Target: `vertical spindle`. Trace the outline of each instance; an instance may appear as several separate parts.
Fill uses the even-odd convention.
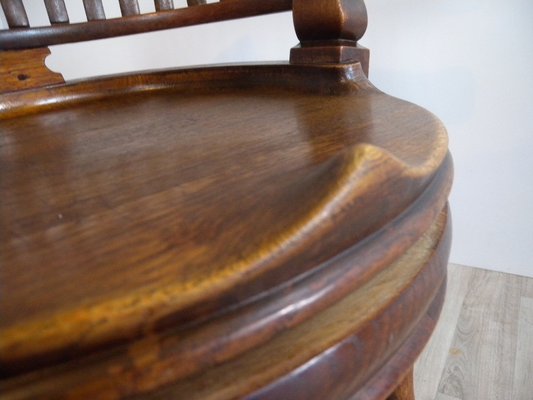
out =
[[[88,21],[99,20],[106,20],[105,12],[103,7],[102,0],[83,0],[85,11],[86,16]]]
[[[22,0],[0,0],[0,3],[4,12],[9,28],[18,28],[29,27],[29,23],[28,19]]]
[[[137,0],[119,0],[120,7],[122,15],[123,16],[128,16],[139,15],[140,13],[139,5]]]
[[[187,0],[188,7],[189,6],[201,5],[206,4],[206,0]]]
[[[155,0],[155,7],[156,11],[172,10],[174,7],[173,0]]]
[[[69,19],[67,11],[64,0],[44,0],[49,19],[51,24],[55,24],[68,23]]]

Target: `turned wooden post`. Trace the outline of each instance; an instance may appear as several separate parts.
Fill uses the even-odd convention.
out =
[[[367,14],[365,5],[363,0],[293,0],[293,16],[296,33],[301,43],[291,50],[290,61],[294,64],[317,64],[361,62],[364,70],[368,76],[369,50],[358,45],[358,41],[364,35],[367,25]]]

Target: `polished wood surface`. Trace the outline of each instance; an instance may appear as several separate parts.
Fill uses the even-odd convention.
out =
[[[66,7],[64,0],[44,0],[44,2],[51,24],[59,24],[68,23],[69,19]]]
[[[379,92],[367,79],[368,52],[356,43],[366,28],[366,11],[361,1],[317,1],[313,7],[294,2],[294,15],[301,42],[288,63],[173,69],[70,82],[52,81],[44,65],[47,48],[0,52],[12,58],[2,73],[28,77],[28,86],[9,80],[0,98],[0,220],[3,239],[0,243],[0,370],[0,391],[9,399],[40,398],[87,398],[324,399],[383,400],[390,396],[406,396],[406,377],[433,330],[443,302],[451,234],[447,198],[453,177],[445,129],[437,118],[421,108]],[[254,1],[232,0],[218,3],[188,2],[189,8],[171,11],[169,2],[159,2],[159,12],[148,18],[138,14],[137,2],[121,2],[124,18],[115,23],[127,34],[137,22],[156,30],[167,14],[174,25],[185,14],[195,23],[270,11],[285,3],[273,0],[253,9]],[[69,24],[60,23],[62,2],[50,2],[53,35],[63,42],[71,41]],[[36,43],[15,41],[16,35],[36,41],[48,37],[41,32],[10,29],[5,36],[22,48]],[[87,27],[109,22],[95,4]],[[317,54],[345,54],[348,58],[321,59]]]
[[[113,37],[213,22],[292,10],[292,0],[229,0],[206,4],[196,3],[188,7],[146,14],[141,14],[133,1],[121,1],[121,11],[125,17],[121,18],[104,19],[105,14],[90,5],[91,20],[86,22],[33,27],[28,26],[24,8],[16,0],[0,0],[9,22],[9,26],[18,29],[0,30],[0,50],[13,50],[48,46],[52,45]]]
[[[327,0],[316,0],[310,2],[306,0],[294,0],[293,4],[294,22],[296,34],[301,42],[338,40],[357,41],[362,38],[366,30],[368,21],[366,7],[363,0],[341,0],[334,2]]]
[[[65,83],[62,75],[51,71],[45,66],[45,59],[50,53],[49,48],[43,48],[39,49],[34,49],[15,51],[0,51],[0,93],[45,86],[55,84]],[[5,108],[4,100],[0,102],[0,110]]]
[[[155,0],[155,7],[156,11],[170,10],[174,9],[174,5],[173,0]]]
[[[29,21],[22,0],[1,0],[0,3],[4,12],[9,28],[24,28],[29,26]]]
[[[321,71],[322,81],[314,80],[315,88],[284,90],[287,77],[307,70],[299,66],[242,67],[173,71],[140,76],[136,95],[134,79],[118,77],[5,95],[7,105],[2,123],[2,223],[10,228],[8,241],[2,241],[2,290],[10,300],[2,304],[2,363],[5,370],[18,373],[149,335],[148,344],[172,326],[177,333],[155,340],[154,348],[169,348],[170,359],[153,360],[155,365],[174,365],[173,379],[183,378],[245,352],[328,307],[379,272],[411,246],[430,225],[446,202],[450,179],[445,130],[432,115],[411,104],[386,96],[370,86],[358,64],[338,67],[311,67],[308,71]],[[217,314],[311,272],[332,257],[354,246],[374,231],[386,234],[364,248],[366,256],[350,257],[346,265],[328,269],[325,277],[306,285],[281,302],[256,303],[251,310],[242,309],[233,318],[189,332],[185,341],[181,332],[194,321],[211,319]],[[338,85],[336,96],[320,95],[330,72],[333,78],[345,74],[356,78]],[[322,293],[289,312],[283,310],[309,296],[309,287]],[[129,344],[114,362],[131,363]],[[64,98],[42,107],[40,96]],[[256,79],[258,68],[268,78],[269,88]],[[217,114],[215,119],[205,119],[205,109]],[[102,97],[102,86],[115,89]],[[259,187],[263,196],[250,195]],[[392,190],[383,196],[386,183]],[[225,82],[223,76],[240,79]],[[438,259],[446,259],[446,250]]]
[[[99,20],[106,20],[105,11],[103,5],[102,0],[83,0],[84,7],[86,16],[88,21]]]
[[[17,275],[32,273],[26,268],[44,257],[56,259],[44,273],[52,286],[65,282],[63,271],[56,279],[54,272],[60,265],[79,264],[87,267],[71,271],[71,279],[85,282],[84,287],[52,294],[37,282],[24,292],[11,286],[5,287],[11,300],[10,310],[3,310],[3,325],[25,320],[21,302],[31,293],[40,310],[50,307],[51,313],[67,300],[76,302],[124,291],[124,278],[118,275],[116,283],[111,276],[104,290],[96,278],[115,265],[119,270],[134,261],[123,252],[108,252],[110,248],[134,241],[135,224],[129,230],[122,219],[142,206],[152,210],[147,221],[151,234],[146,236],[143,225],[137,227],[143,243],[135,258],[152,261],[157,272],[151,274],[150,283],[157,286],[166,281],[166,273],[181,276],[175,292],[179,293],[180,308],[200,302],[204,309],[217,292],[217,277],[226,281],[243,273],[243,268],[258,270],[249,274],[252,279],[272,268],[269,263],[292,263],[291,274],[302,272],[321,259],[306,248],[313,243],[320,258],[326,258],[355,242],[396,215],[425,189],[436,167],[446,155],[445,133],[438,122],[429,114],[415,124],[409,114],[425,113],[411,104],[394,100],[372,89],[359,71],[361,83],[354,86],[359,95],[324,98],[320,95],[250,87],[246,92],[223,90],[218,93],[209,82],[209,95],[179,91],[116,97],[55,112],[2,121],[2,131],[12,139],[25,138],[23,148],[15,141],[3,148],[2,189],[5,193],[3,219],[19,239],[40,235],[57,226],[73,226],[52,241],[65,244],[53,252],[38,239],[35,248],[25,246],[24,255],[10,246],[2,252],[8,269]],[[346,231],[337,226],[327,239],[306,227],[316,226],[320,230],[330,230],[322,216],[331,201],[351,202],[356,197],[363,204],[381,204],[380,216],[368,215],[365,208],[354,208]],[[226,214],[236,216],[218,224],[216,233],[200,241],[181,229],[206,224],[217,219],[218,209],[206,207],[213,199],[223,206]],[[355,177],[372,180],[373,192],[354,183],[352,193],[338,192],[336,182],[343,181],[350,185]],[[398,190],[382,201],[379,181],[388,178],[387,170],[397,176],[395,186]],[[130,289],[146,286],[144,261],[139,276],[129,269]],[[285,250],[276,238],[291,229],[301,232]],[[373,111],[384,106],[394,108],[398,118],[376,119]],[[393,128],[406,124],[416,148],[395,135]],[[247,195],[248,188],[258,186],[271,195],[259,200]],[[165,216],[177,207],[185,220],[177,220],[169,227]],[[200,297],[198,283],[209,277],[212,289]],[[196,71],[168,73],[167,78],[194,78]],[[76,221],[89,221],[93,215],[98,217],[99,224],[77,227]],[[79,248],[85,245],[98,248],[65,255],[68,248]],[[244,179],[226,182],[228,169]],[[217,118],[205,120],[202,114],[204,109],[211,109]],[[10,169],[29,157],[32,162],[23,169]],[[236,131],[231,137],[220,137],[225,126]],[[92,89],[90,84],[70,86],[71,91]],[[268,259],[255,249],[271,246]],[[154,131],[151,122],[154,118],[164,127]],[[54,153],[56,148],[64,148],[66,158]],[[219,197],[222,186],[228,191],[227,198]],[[207,158],[199,165],[193,154]],[[98,188],[98,197],[91,196],[90,188]],[[166,236],[172,245],[158,244]],[[85,331],[81,320],[73,328]],[[92,242],[100,237],[105,241],[98,245]],[[282,226],[271,225],[273,221],[284,221]],[[199,207],[204,211],[200,218],[195,210]],[[205,149],[204,142],[218,144]],[[201,258],[197,257],[199,245],[203,249]],[[277,115],[277,122],[270,121],[270,115]],[[50,137],[55,141],[51,148],[47,142]],[[258,207],[263,211],[259,216],[254,212]],[[333,124],[337,126],[337,132],[328,127]],[[176,188],[187,187],[185,194]],[[298,208],[286,208],[297,202]],[[8,205],[17,205],[14,213]],[[257,159],[256,154],[270,154]],[[235,250],[227,253],[228,244]],[[286,278],[274,275],[273,280]],[[185,154],[174,159],[173,154]]]
[[[292,64],[300,64],[361,63],[364,72],[368,77],[369,71],[369,50],[357,44],[366,31],[368,20],[366,8],[363,0],[343,0],[334,2],[327,0],[316,0],[312,2],[305,0],[294,0],[293,5],[293,11],[295,30],[300,41],[299,45],[291,49],[290,60]]]
[[[122,16],[128,16],[139,15],[140,11],[139,7],[138,0],[119,0],[119,3]]]

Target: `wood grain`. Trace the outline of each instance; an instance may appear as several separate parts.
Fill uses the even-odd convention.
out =
[[[362,38],[366,30],[368,21],[366,7],[362,0],[348,1],[343,0],[339,1],[321,0],[310,2],[306,0],[294,0],[293,5],[293,16],[296,33],[300,41],[299,45],[291,49],[290,62],[294,64],[328,64],[360,62],[366,75],[368,76],[369,53],[367,49],[358,45],[358,41]]]
[[[0,3],[4,12],[9,28],[25,28],[29,26],[28,18],[22,0],[0,0]]]
[[[533,346],[531,342],[532,323],[531,299],[528,295],[533,279],[456,265],[449,265],[449,288],[441,319],[431,341],[419,360],[415,369],[415,387],[417,399],[458,400],[474,400],[483,398],[494,400],[530,399],[533,388],[533,383],[530,378],[533,365]],[[454,333],[453,343],[448,339],[450,333]],[[465,320],[470,321],[467,329]],[[441,361],[447,359],[446,365]]]
[[[38,309],[60,320],[76,320],[72,325],[62,324],[62,337],[80,350],[79,336],[85,338],[83,347],[109,340],[109,332],[142,332],[166,314],[182,320],[222,307],[220,300],[232,275],[241,286],[244,268],[249,270],[249,296],[257,293],[252,282],[262,276],[261,290],[308,269],[354,243],[402,209],[427,187],[428,177],[446,155],[445,133],[432,116],[407,103],[400,102],[372,90],[363,95],[330,97],[326,103],[319,95],[257,89],[247,93],[214,92],[209,96],[167,92],[146,96],[113,98],[113,108],[102,101],[78,105],[73,109],[22,118],[2,123],[3,132],[9,136],[34,139],[3,147],[4,170],[2,182],[9,197],[3,202],[2,217],[13,233],[2,254],[8,276],[26,285],[26,292],[6,284],[11,306],[3,310],[4,324],[14,324],[6,356],[17,357],[13,347],[22,332],[38,332],[49,346],[57,346],[57,337],[44,327],[50,318],[40,321],[26,295],[40,297]],[[322,217],[329,204],[360,197],[360,204],[376,204],[382,196],[376,180],[374,192],[359,184],[339,198],[335,182],[370,181],[399,168],[394,185],[407,184],[414,192],[397,189],[398,202],[382,204],[380,218],[368,215],[362,207],[354,208],[353,222],[324,239],[317,231],[330,232],[331,223]],[[204,141],[219,141],[219,131],[225,127],[242,129],[243,134],[226,139],[224,148],[209,149],[208,163],[197,164],[192,157],[176,158],[172,154],[200,154]],[[371,123],[349,109],[389,109],[392,100],[397,117]],[[380,138],[381,134],[401,125],[401,114],[411,138],[417,138],[417,150],[402,144],[401,137]],[[34,265],[43,257],[49,259],[46,284],[30,281],[30,270],[16,264]],[[224,205],[226,220],[220,220],[217,209],[207,208],[201,220],[195,215],[200,200],[208,202],[215,198]],[[229,169],[246,179],[222,198],[219,193],[229,176],[222,172]],[[256,184],[269,191],[259,208],[270,212],[256,215],[257,203],[245,193]],[[218,220],[216,233],[196,239],[192,228]],[[108,277],[104,289],[97,277],[107,275],[110,267],[130,270],[128,277]],[[296,184],[301,188],[288,192],[300,198],[294,211],[283,192]],[[165,217],[176,207],[182,210],[180,222],[169,226]],[[164,296],[135,294],[137,289],[147,292],[165,282]],[[221,118],[210,121],[202,118],[202,108],[217,109]],[[31,156],[34,167],[12,170],[10,165]],[[153,210],[140,220],[128,222],[127,216],[142,210]],[[118,313],[106,323],[99,322],[100,311],[107,310]],[[418,126],[407,114],[408,110],[425,113]],[[324,128],[330,121],[343,130],[341,141],[332,130]],[[269,158],[246,156],[248,145],[255,153],[269,151]],[[340,149],[363,140],[366,144],[335,156]],[[166,129],[152,130],[151,118],[156,118]],[[20,248],[21,238],[33,238],[31,247]],[[65,288],[51,296],[47,284]],[[70,287],[69,280],[85,281],[84,287]],[[95,239],[109,235],[105,242],[93,248]],[[133,308],[124,306],[139,297],[144,299]],[[167,280],[167,273],[181,277],[173,284]],[[59,157],[73,152],[80,154],[76,159]],[[87,265],[82,269],[70,269],[74,256],[76,265]],[[283,275],[275,265],[290,265]],[[180,131],[185,142],[176,141],[175,131]],[[43,202],[25,194],[28,190],[37,194]],[[285,231],[291,240],[275,239]],[[160,311],[147,319],[146,309]],[[320,244],[309,252],[306,242]],[[283,225],[273,226],[271,220],[284,220]],[[278,112],[276,124],[267,117]],[[139,149],[128,149],[133,138]],[[82,309],[67,310],[75,304],[84,305]],[[46,144],[51,137],[56,141],[54,147]],[[374,142],[386,152],[367,145]],[[249,117],[238,124],[242,112]],[[306,197],[312,187],[316,197]],[[97,132],[101,141],[95,141],[92,132]],[[116,329],[114,320],[126,325]],[[68,132],[68,136],[59,136],[53,132]],[[388,152],[394,151],[396,160],[390,159]],[[250,162],[243,171],[242,159]],[[427,145],[427,154],[417,152]],[[254,129],[247,129],[244,123],[251,123]],[[55,154],[61,147],[70,150]],[[113,156],[97,156],[104,151]],[[261,249],[269,248],[267,258]],[[32,129],[36,123],[44,129]],[[26,134],[14,136],[14,130]],[[209,283],[209,292],[201,288]],[[236,252],[227,253],[228,245]],[[197,258],[198,248],[204,256]],[[31,171],[38,166],[40,174]]]
[[[451,263],[449,267],[448,286],[446,299],[441,316],[431,340],[431,343],[418,359],[414,373],[416,393],[416,398],[421,400],[428,399],[434,399],[437,394],[441,374],[445,367],[448,356],[448,349],[451,347],[454,336],[455,330],[467,291],[471,275],[471,270]]]
[[[138,0],[119,0],[119,3],[122,16],[131,16],[138,15],[140,14],[140,10],[138,2]]]
[[[83,0],[83,4],[88,21],[101,20],[106,20],[105,13],[105,9],[104,11],[102,0]]]
[[[376,351],[385,357],[403,342],[409,329],[423,329],[422,340],[410,344],[415,347],[421,346],[428,337],[436,316],[430,318],[433,322],[416,324],[431,300],[438,293],[439,283],[444,279],[443,258],[434,253],[448,254],[449,232],[444,234],[446,213],[443,213],[438,220],[403,257],[355,292],[311,319],[291,329],[286,329],[270,341],[240,357],[170,386],[163,385],[174,363],[169,363],[160,368],[151,367],[153,351],[160,352],[165,348],[159,346],[147,353],[154,341],[149,340],[137,344],[129,350],[131,356],[137,355],[139,359],[121,367],[106,356],[84,362],[75,369],[51,370],[32,384],[31,376],[13,381],[2,389],[11,395],[6,398],[56,397],[67,390],[74,397],[114,396],[119,389],[122,396],[133,395],[132,390],[150,395],[146,398],[225,399],[245,397],[278,399],[279,393],[290,394],[290,399],[323,399],[326,393],[346,396],[346,392],[362,389],[356,400],[383,397],[365,397],[364,379],[372,370],[372,363],[377,366],[382,363]],[[336,379],[319,378],[324,372],[322,367],[316,372],[318,380],[295,379],[288,383],[301,384],[294,388],[275,381],[284,375],[309,361],[307,372],[320,365],[321,352],[328,348],[350,350],[345,356],[331,360],[337,375]],[[393,320],[398,323],[397,336],[387,342],[387,347],[361,346],[354,347],[354,343],[372,341],[384,344],[383,335],[388,333],[382,328]],[[378,393],[392,389],[394,382],[386,381],[370,388]],[[416,353],[408,349],[399,359],[405,362]],[[327,350],[323,356],[327,362],[336,351]],[[164,390],[147,393],[156,385],[164,386]],[[376,299],[369,310],[367,302],[368,297]],[[396,304],[392,313],[386,310],[391,303]],[[446,240],[440,241],[442,235],[448,236]],[[440,306],[442,300],[440,296],[436,305]],[[136,380],[134,385],[130,380],[133,375]],[[419,317],[411,320],[411,313]],[[112,375],[106,377],[108,371],[113,371]],[[393,367],[392,372],[402,371]],[[341,369],[340,362],[347,364]],[[401,312],[403,319],[396,314]]]
[[[283,330],[295,328],[354,291],[403,254],[435,220],[445,203],[451,180],[451,167],[444,128],[432,115],[415,106],[384,95],[367,82],[359,64],[340,66],[251,66],[172,71],[97,80],[3,95],[2,190],[8,194],[0,209],[5,226],[10,226],[9,239],[2,244],[3,288],[11,302],[2,304],[2,363],[13,377],[7,388],[35,394],[74,387],[125,395],[149,392],[222,363],[228,363],[250,350],[267,344]],[[404,318],[392,318],[394,307],[387,311],[386,323],[395,331],[404,333],[418,316],[415,305],[427,304],[441,279],[423,278],[420,284],[428,289],[427,301],[398,299]],[[392,390],[410,365],[398,364],[371,391]],[[412,362],[431,327],[429,323],[403,359]],[[357,368],[379,362],[375,348],[381,335],[364,334],[374,355]],[[85,356],[91,361],[70,373],[59,363]],[[96,356],[96,351],[111,351],[112,366]],[[275,301],[265,294],[280,290],[289,282],[294,282]],[[356,390],[357,380],[350,376],[345,390]],[[52,368],[46,380],[38,367],[48,365]],[[440,264],[448,256],[445,249],[436,257]],[[391,188],[391,195],[383,197],[384,184]],[[215,119],[205,119],[203,110],[208,110]],[[374,240],[357,245],[370,234]],[[190,331],[200,321],[212,321]],[[251,196],[260,187],[262,197]],[[40,383],[28,385],[38,375]],[[384,117],[375,118],[381,108]]]
[[[170,10],[174,9],[174,5],[173,0],[155,0],[155,7],[156,11]]]
[[[516,347],[516,355],[514,363],[514,372],[512,388],[512,399],[521,400],[530,400],[533,387],[532,376],[533,378],[533,297],[527,297],[523,296],[520,301],[518,319],[518,327]],[[523,390],[528,387],[530,390]]]
[[[518,306],[520,299],[520,287],[518,277],[510,275],[504,276],[504,285],[500,284],[496,276],[481,270],[476,270],[473,277],[469,282],[469,287],[458,323],[444,374],[439,385],[439,392],[463,399],[470,398],[508,398],[510,388],[503,382],[511,382],[514,374],[514,356],[516,349],[516,341]],[[475,364],[480,370],[479,374],[466,366]],[[493,332],[490,336],[483,336],[484,329]],[[495,352],[499,352],[502,357],[495,357]]]
[[[48,48],[37,49],[13,51],[0,51],[0,92],[9,92],[24,89],[35,88],[55,84],[64,83],[62,75],[51,71],[46,67],[45,62],[46,57],[51,54]]]
[[[449,396],[441,393],[437,393],[436,397],[433,399],[438,400],[460,400],[455,397]],[[430,399],[429,397],[428,399]]]
[[[334,40],[332,41],[346,40],[356,42],[361,39],[366,30],[368,21],[366,7],[362,0],[341,0],[337,1],[321,0],[310,2],[306,0],[294,0],[293,5],[293,10],[295,30],[298,37],[301,42],[325,41]]]
[[[522,297],[533,298],[533,279],[528,279],[530,280],[523,280],[522,284],[521,293]]]
[[[0,52],[6,63],[3,74],[36,69],[38,79],[18,72],[18,81],[30,80],[26,87],[12,81],[0,92],[0,219],[3,239],[0,243],[0,368],[0,391],[5,399],[137,398],[343,400],[413,399],[412,367],[435,326],[444,300],[447,262],[451,240],[451,222],[447,203],[453,172],[445,128],[430,112],[380,92],[368,80],[368,50],[357,45],[366,28],[366,10],[362,0],[317,0],[313,2],[274,0],[187,1],[187,7],[169,11],[172,2],[156,1],[157,12],[139,16],[138,1],[119,0],[123,17],[106,20],[101,2],[89,4],[87,23],[69,24],[63,1],[46,0],[52,27],[0,30],[1,49],[20,49],[136,33],[294,9],[294,18],[301,44],[291,52],[291,63],[189,68],[129,74],[56,84],[43,64],[47,49]]]
[[[14,93],[7,93],[2,96],[0,104],[0,119],[4,119],[68,107],[80,103],[110,99],[116,96],[177,89],[187,92],[209,93],[210,87],[219,91],[235,86],[242,88],[270,88],[282,92],[293,91],[317,95],[346,95],[375,89],[364,74],[360,63],[337,65],[291,65],[283,62],[282,64],[247,64],[234,66],[173,69],[154,72],[147,71],[141,74],[117,76],[99,79],[90,79],[52,88]],[[443,125],[433,119],[439,131],[444,131]]]
[[[68,23],[69,19],[67,11],[64,0],[44,0],[49,19],[52,24],[59,24]]]

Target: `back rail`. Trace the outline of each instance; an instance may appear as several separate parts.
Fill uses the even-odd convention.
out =
[[[101,1],[83,0],[88,21],[77,23],[68,23],[68,15],[63,0],[44,0],[52,26],[30,27],[23,4],[21,0],[0,0],[8,21],[9,29],[0,31],[0,50],[18,50],[45,47],[53,45],[107,38],[187,26],[259,15],[291,10],[293,0],[223,0],[213,3],[205,3],[205,0],[188,0],[188,7],[174,9],[172,0],[155,0],[156,12],[140,15],[137,0],[119,0],[123,17],[106,19]]]

